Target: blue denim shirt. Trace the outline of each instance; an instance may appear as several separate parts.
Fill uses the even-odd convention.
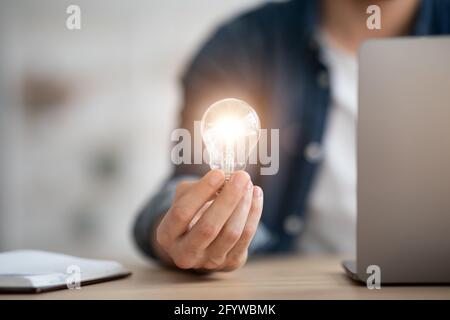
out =
[[[254,183],[262,187],[265,195],[263,213],[260,225],[250,248],[251,253],[285,252],[292,249],[296,235],[289,232],[285,225],[296,216],[296,223],[300,226],[306,210],[309,192],[320,161],[320,153],[310,151],[319,150],[326,125],[329,105],[330,93],[327,68],[321,63],[315,36],[319,22],[319,0],[299,0],[280,3],[271,3],[233,19],[217,29],[193,58],[182,78],[183,102],[180,127],[193,131],[193,120],[200,120],[203,113],[208,106],[219,99],[230,97],[240,98],[250,103],[260,115],[263,128],[280,130],[280,162],[278,174],[269,176],[260,176],[257,164],[248,168]],[[175,166],[172,175],[140,213],[135,223],[134,234],[137,245],[147,255],[155,257],[150,245],[151,231],[158,218],[170,207],[176,184],[181,180],[196,178],[210,170],[207,165],[182,165]],[[450,0],[423,0],[420,5],[410,34],[415,36],[446,34],[450,33]]]

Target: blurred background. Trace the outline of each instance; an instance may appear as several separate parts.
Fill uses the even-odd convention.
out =
[[[216,26],[239,12],[261,4],[264,0],[83,0],[70,1],[58,0],[0,0],[0,251],[28,248],[47,250],[89,257],[114,258],[125,260],[142,259],[135,248],[131,235],[131,229],[136,213],[167,175],[170,168],[170,132],[176,126],[178,109],[180,105],[178,79],[184,67],[198,47]],[[66,9],[71,3],[81,7],[81,30],[67,30],[66,25]]]

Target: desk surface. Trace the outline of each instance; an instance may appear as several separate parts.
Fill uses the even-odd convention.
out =
[[[331,257],[271,257],[250,262],[240,270],[229,273],[217,273],[204,276],[163,269],[153,265],[139,265],[133,266],[125,264],[133,272],[132,276],[124,279],[92,285],[84,286],[79,290],[64,290],[38,294],[16,295],[0,295],[0,299],[399,299],[450,299],[450,286],[384,286],[379,290],[371,290],[350,280],[345,274],[340,264],[340,259]]]

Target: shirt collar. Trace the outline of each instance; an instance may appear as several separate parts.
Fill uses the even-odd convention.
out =
[[[433,9],[435,1],[433,0],[429,0],[425,1],[421,0],[419,6],[412,30],[411,29],[410,35],[415,35],[419,36],[424,35],[428,35],[433,33]],[[304,35],[311,39],[313,36],[320,22],[320,7],[319,5],[320,1],[312,0],[303,0],[305,7],[305,15],[303,21],[302,28],[304,32]],[[298,1],[303,1],[301,0],[295,0]]]
[[[432,34],[432,16],[434,1],[430,0],[424,1],[422,0],[419,6],[415,22],[411,31],[411,35],[415,35],[419,36]]]

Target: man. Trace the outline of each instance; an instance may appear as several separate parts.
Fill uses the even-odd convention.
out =
[[[198,165],[178,165],[161,190],[140,214],[135,225],[135,238],[140,248],[147,254],[167,264],[183,269],[222,271],[234,270],[245,263],[248,253],[288,252],[297,249],[304,252],[352,253],[354,249],[354,226],[356,211],[355,139],[357,74],[356,54],[358,46],[366,39],[377,37],[448,34],[450,30],[450,0],[401,0],[381,1],[343,0],[299,1],[269,4],[234,19],[217,30],[196,55],[183,77],[184,104],[181,116],[181,127],[192,131],[194,121],[199,120],[207,107],[215,101],[229,97],[240,98],[254,107],[260,116],[263,128],[280,130],[280,166],[277,175],[261,176],[257,167],[249,167],[252,178],[245,172],[236,172],[226,184],[222,172]],[[377,4],[381,10],[381,30],[370,30],[367,26],[367,7]],[[263,215],[263,193],[263,189],[265,195]]]

